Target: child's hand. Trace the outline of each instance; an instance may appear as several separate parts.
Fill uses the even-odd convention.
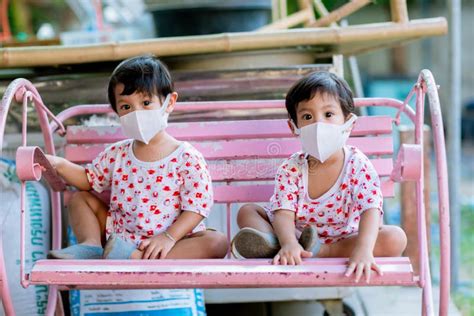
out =
[[[356,248],[352,254],[349,260],[349,264],[345,274],[346,278],[347,277],[351,276],[354,272],[355,276],[355,282],[357,283],[360,279],[365,272],[366,283],[369,283],[372,269],[376,271],[379,275],[383,275],[379,267],[375,262],[372,251],[368,249],[364,248],[362,249]]]
[[[282,245],[280,250],[273,260],[273,264],[290,265],[297,265],[301,264],[303,258],[312,258],[312,253],[304,250],[300,244],[295,240],[295,243],[286,244]]]
[[[168,254],[175,244],[175,242],[170,239],[163,234],[161,234],[148,239],[141,242],[138,248],[139,250],[144,251],[142,259],[164,259]]]

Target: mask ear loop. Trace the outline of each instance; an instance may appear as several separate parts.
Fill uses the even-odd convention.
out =
[[[359,117],[353,113],[352,112],[350,119],[345,123],[343,124],[348,126],[347,127],[344,131],[343,129],[343,133],[348,132],[350,132],[352,130],[352,126],[357,119]]]
[[[171,96],[171,93],[168,93],[166,97],[161,106],[162,113],[165,113],[167,108],[168,107]]]
[[[296,125],[293,120],[289,119],[291,120],[289,120],[291,125],[293,126],[294,132],[295,135],[300,136],[301,132],[301,131]],[[304,153],[304,158],[307,159],[308,159],[309,155],[308,153]]]
[[[294,134],[299,136],[301,134],[300,130],[296,125],[292,119],[290,119],[290,124],[293,126]]]

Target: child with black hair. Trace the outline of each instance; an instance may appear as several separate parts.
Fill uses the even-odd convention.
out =
[[[241,228],[232,241],[232,252],[236,257],[251,258],[273,258],[273,264],[291,265],[300,264],[303,258],[315,257],[350,257],[346,275],[354,274],[357,282],[364,273],[368,283],[371,269],[381,273],[374,260],[374,256],[400,256],[406,245],[406,234],[397,226],[382,225],[382,209],[383,197],[381,191],[379,178],[369,159],[359,149],[345,144],[356,119],[352,92],[344,80],[329,72],[319,72],[310,74],[293,85],[286,96],[286,106],[289,117],[288,125],[294,135],[299,137],[302,144],[302,151],[295,153],[279,167],[275,180],[275,190],[268,206],[263,207],[253,204],[246,204],[239,210],[237,221]]]
[[[213,203],[213,191],[208,167],[202,155],[189,143],[176,140],[166,132],[168,116],[174,109],[178,95],[173,89],[173,84],[168,70],[160,61],[152,56],[141,56],[128,59],[119,64],[112,74],[108,85],[108,96],[111,106],[118,115],[125,135],[130,138],[110,145],[84,168],[59,157],[48,156],[49,160],[63,179],[80,190],[73,195],[68,207],[70,223],[79,243],[61,250],[51,250],[48,257],[60,259],[113,259],[220,258],[225,256],[228,247],[226,237],[219,232],[206,230],[203,221],[209,214]],[[89,190],[99,192],[111,190],[110,203],[105,203]]]

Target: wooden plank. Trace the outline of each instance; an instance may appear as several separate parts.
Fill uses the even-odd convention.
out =
[[[224,141],[208,142],[190,142],[196,149],[203,154],[206,160],[214,160],[229,159],[231,160],[253,158],[285,158],[301,149],[301,143],[295,138],[290,139],[250,140],[235,140],[231,142]],[[393,150],[392,137],[372,137],[350,138],[347,143],[357,147],[368,156],[373,155],[391,155]],[[106,148],[107,144],[79,145],[65,145],[65,158],[76,163],[84,163],[89,162],[95,158],[98,154]]]
[[[315,28],[293,29],[266,33],[252,32],[227,33],[196,36],[189,36],[173,38],[160,38],[148,40],[124,42],[120,43],[112,42],[90,45],[59,46],[18,48],[6,48],[0,49],[0,66],[6,68],[36,66],[54,66],[60,64],[73,64],[90,63],[111,60],[116,61],[147,52],[152,52],[161,57],[170,56],[216,53],[226,53],[247,50],[273,49],[277,48],[314,46],[327,48],[336,50],[340,44],[372,43],[387,38],[398,38],[404,41],[423,37],[445,35],[447,31],[447,21],[443,18],[432,18],[426,19],[412,20],[402,24],[392,22],[363,24],[334,29],[330,28]],[[50,53],[54,50],[55,54]]]
[[[214,185],[214,197],[215,203],[239,203],[262,202],[268,202],[270,199],[274,191],[274,184],[248,185],[236,185],[234,184],[229,186],[223,185]],[[394,185],[393,181],[387,180],[381,180],[381,187],[382,193],[385,198],[389,198],[394,196]]]
[[[34,266],[30,275],[31,284],[54,284],[74,288],[172,288],[208,288],[227,287],[232,288],[245,287],[292,287],[337,286],[364,286],[369,285],[364,282],[355,283],[353,278],[344,277],[344,272],[347,268],[347,259],[312,259],[305,259],[301,265],[293,266],[272,265],[270,260],[266,259],[240,260],[227,259],[195,260],[92,260],[39,260]],[[390,260],[375,258],[376,262],[383,272],[383,276],[373,274],[370,285],[416,285],[410,262],[404,258],[390,258]]]
[[[171,123],[167,129],[168,133],[181,140],[223,140],[240,139],[263,138],[276,138],[293,137],[288,126],[288,121],[284,119],[274,120],[263,120],[221,121],[180,123]],[[125,137],[120,126],[70,126],[67,128],[66,141],[70,144],[107,143],[112,143],[124,139]],[[351,136],[357,136],[390,134],[392,131],[392,118],[385,116],[363,116],[358,118],[352,131]]]
[[[260,159],[247,160],[214,161],[209,161],[208,165],[213,182],[228,181],[241,181],[272,180],[274,179],[278,168],[281,164],[283,160],[281,159]],[[378,159],[371,159],[372,164],[380,177],[390,176],[393,166],[393,162],[391,158],[382,158]]]
[[[281,99],[292,84],[311,72],[318,71],[334,71],[332,64],[312,64],[314,53],[311,49],[302,51],[295,50],[282,53],[278,50],[266,53],[265,59],[274,61],[271,67],[262,66],[261,58],[257,63],[249,58],[256,52],[251,52],[237,56],[241,63],[260,65],[257,69],[249,69],[243,66],[238,69],[215,70],[212,64],[201,65],[200,69],[190,70],[178,70],[184,64],[195,65],[201,63],[202,55],[186,60],[164,60],[169,67],[175,83],[175,88],[179,95],[179,101],[257,99]],[[78,66],[47,68],[36,74],[28,74],[28,78],[34,83],[43,99],[49,105],[63,105],[66,100],[75,104],[101,104],[107,102],[105,93],[110,75],[117,63],[107,64],[82,64]],[[229,53],[221,56],[207,57],[212,60],[222,58],[221,64],[236,64],[235,60],[231,63],[227,61]],[[0,84],[5,87],[11,82],[8,80]],[[281,59],[280,64],[274,62],[276,56]],[[287,64],[293,61],[297,66]],[[284,60],[289,55],[290,60]]]

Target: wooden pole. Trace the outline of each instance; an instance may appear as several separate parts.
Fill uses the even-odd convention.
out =
[[[418,274],[420,265],[419,258],[418,235],[417,220],[416,198],[415,194],[416,190],[416,186],[415,182],[402,182],[401,187],[401,226],[407,235],[408,241],[407,246],[405,250],[404,255],[409,257],[415,273]],[[430,169],[431,137],[430,128],[425,125],[424,130],[424,154],[423,158],[424,170],[424,197],[427,231],[428,248],[430,249],[430,227],[431,223],[430,200]],[[414,130],[405,126],[400,126],[400,143],[409,144],[414,144]]]
[[[279,0],[279,8],[280,6],[279,13],[280,13],[279,15],[280,19],[287,17],[288,13],[287,12],[287,0]]]
[[[272,0],[272,22],[274,22],[280,19],[279,4],[279,0]]]
[[[314,8],[311,0],[298,0],[298,5],[300,9],[301,10],[305,10],[309,11],[310,15],[309,19],[305,22],[305,27],[310,25],[316,21],[315,13],[314,12]]]
[[[314,20],[314,14],[312,9],[305,9],[290,15],[277,21],[260,28],[256,31],[262,32],[278,30],[287,29],[296,26],[300,24],[307,23],[312,20]]]
[[[313,27],[321,27],[330,25],[331,23],[336,22],[349,15],[370,3],[371,3],[371,0],[353,0],[348,3],[331,12],[327,15],[317,20],[310,26]]]
[[[48,66],[62,64],[75,64],[106,61],[122,60],[129,57],[147,53],[155,54],[160,57],[225,52],[292,47],[304,45],[334,45],[371,43],[390,39],[403,40],[418,39],[422,37],[444,35],[447,31],[447,21],[441,17],[428,19],[414,20],[402,25],[393,22],[375,23],[364,25],[356,25],[340,28],[307,28],[268,32],[252,32],[228,33],[208,35],[161,38],[137,41],[117,42],[112,42],[100,44],[69,46],[28,47],[6,48],[0,49],[0,67]]]
[[[317,13],[322,17],[328,16],[329,12],[321,0],[314,0],[313,3],[314,3],[314,7]],[[338,24],[335,22],[333,22],[329,25],[332,27],[338,27]]]
[[[390,5],[391,11],[392,21],[398,23],[407,23],[409,20],[408,16],[408,12],[406,2],[406,0],[390,0]]]

